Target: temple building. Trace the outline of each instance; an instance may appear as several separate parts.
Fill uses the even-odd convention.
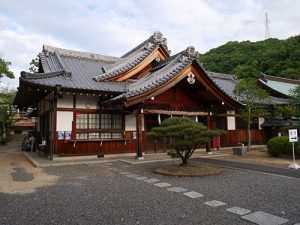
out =
[[[242,142],[247,142],[247,131],[245,125],[237,115],[242,105],[233,93],[237,80],[233,75],[206,72],[199,60],[199,56],[194,47],[188,47],[179,53],[172,55],[167,46],[167,41],[160,32],[155,32],[152,36],[122,56],[115,57],[63,49],[44,45],[42,51],[39,55],[39,73],[32,73],[22,72],[17,95],[14,104],[20,108],[30,107],[35,109],[36,123],[36,129],[39,135],[38,143],[45,139],[50,160],[57,156],[96,155],[100,157],[110,154],[123,153],[135,153],[141,157],[142,153],[166,151],[168,147],[165,142],[155,140],[147,135],[148,130],[157,125],[165,118],[173,116],[184,116],[191,117],[205,125],[210,129],[223,129],[227,131],[220,139],[220,146],[233,146]],[[265,135],[261,125],[265,120],[260,117],[257,124],[252,126],[252,143],[257,144],[265,144]],[[274,93],[271,99],[274,104],[286,104],[287,96]],[[269,86],[266,82],[262,80],[262,85]]]

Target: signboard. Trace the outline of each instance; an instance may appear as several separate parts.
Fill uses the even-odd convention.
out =
[[[290,129],[289,132],[289,142],[297,142],[298,140],[297,129]]]
[[[133,133],[133,139],[137,139],[137,132],[135,130]]]

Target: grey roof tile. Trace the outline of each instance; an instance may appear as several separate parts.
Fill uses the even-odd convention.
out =
[[[98,56],[98,58],[88,57],[84,55],[82,57],[81,55],[77,56],[73,54],[64,54],[60,55],[61,60],[63,64],[60,64],[58,59],[56,55],[51,52],[42,52],[41,55],[43,59],[42,63],[43,69],[49,71],[45,74],[57,71],[62,71],[62,65],[68,70],[72,73],[71,79],[66,79],[63,75],[59,76],[42,78],[44,77],[42,76],[39,77],[44,79],[40,79],[24,78],[28,81],[41,85],[53,86],[60,85],[64,88],[92,90],[101,91],[105,91],[109,90],[112,92],[124,92],[127,82],[108,82],[110,83],[96,82],[93,78],[94,76],[103,72],[101,67],[109,65],[113,62],[109,61],[104,61],[105,57],[100,60]],[[51,49],[54,50],[54,48]]]
[[[153,40],[153,36],[120,58],[88,53],[84,53],[47,46],[44,46],[44,51],[40,53],[40,57],[43,69],[45,74],[31,74],[25,75],[21,78],[33,83],[53,87],[60,84],[63,88],[91,90],[98,91],[107,91],[119,93],[121,94],[115,97],[110,100],[115,100],[132,97],[155,89],[167,82],[174,77],[195,60],[196,60],[201,68],[197,54],[192,47],[156,64],[147,75],[136,81],[130,80],[123,82],[103,82],[104,79],[116,76],[129,70],[138,64],[153,51],[158,44],[163,44],[159,41]],[[207,72],[209,78],[226,94],[236,101],[236,96],[234,96],[233,91],[237,83],[235,76],[226,74]],[[275,104],[284,104],[287,100],[275,97],[271,97],[271,101]],[[71,79],[67,79],[65,75],[67,71],[71,72]]]
[[[135,48],[130,51],[121,57],[121,59],[117,61],[108,68],[107,69],[104,74],[100,74],[94,77],[95,80],[100,81],[106,80],[119,75],[130,70],[135,66],[139,64],[155,50],[157,46],[161,45],[165,48],[168,53],[167,48],[164,44],[165,40],[160,32],[156,32],[150,38],[143,42]]]
[[[177,54],[177,57],[171,59],[174,59],[170,61],[163,67],[160,67],[160,69],[149,73],[147,76],[145,76],[139,80],[134,83],[129,85],[129,91],[125,93],[125,97],[132,97],[136,95],[141,94],[153,89],[157,88],[175,76],[194,60],[194,58],[186,58],[185,60],[179,61],[179,58],[182,54],[186,54],[186,51],[182,51],[181,54]]]
[[[43,51],[49,53],[53,53],[56,51],[61,55],[74,58],[85,59],[98,61],[102,61],[109,62],[113,63],[119,60],[121,58],[111,56],[107,56],[93,53],[78,51],[71,50],[67,49],[59,48],[46,45],[43,46]]]
[[[239,99],[234,93],[235,85],[236,87],[238,80],[237,82],[236,76],[229,74],[218,73],[212,72],[208,72],[207,74],[220,89],[233,99],[241,103]],[[289,101],[287,99],[271,96],[267,101],[263,101],[257,100],[260,101],[262,103],[268,103],[270,102],[274,104],[285,104]]]

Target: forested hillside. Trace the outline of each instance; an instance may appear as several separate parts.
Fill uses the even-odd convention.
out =
[[[203,63],[206,70],[216,72],[235,74],[241,77],[250,76],[254,76],[262,72],[268,75],[278,76],[296,79],[300,79],[300,35],[292,37],[285,40],[280,40],[272,38],[262,41],[255,42],[245,41],[241,42],[233,41],[227,43],[217,48],[212,49],[208,52],[200,55],[200,59]]]

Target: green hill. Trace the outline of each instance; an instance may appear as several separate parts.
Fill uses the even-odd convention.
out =
[[[200,55],[200,59],[203,63],[205,69],[209,71],[232,74],[236,74],[239,76],[253,76],[262,72],[268,75],[278,76],[296,79],[300,79],[300,35],[289,38],[285,40],[280,40],[272,38],[262,41],[255,42],[245,41],[241,42],[235,41],[231,41],[217,48],[212,49],[206,53]]]

